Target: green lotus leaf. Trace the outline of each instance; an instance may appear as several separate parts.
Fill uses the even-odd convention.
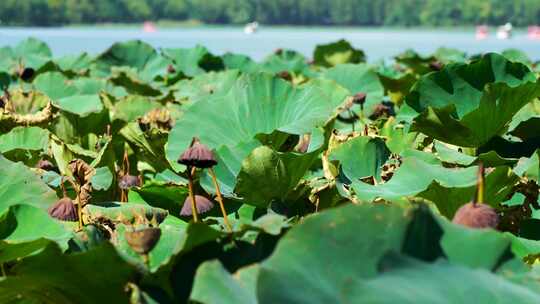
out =
[[[271,256],[261,264],[257,288],[257,295],[260,303],[332,303],[355,299],[348,297],[351,290],[356,288],[363,280],[376,276],[379,261],[388,250],[400,250],[410,218],[407,212],[400,208],[378,205],[350,206],[333,209],[308,218],[293,228],[282,238]],[[360,230],[364,237],[357,237]]]
[[[47,187],[45,183],[29,169],[21,163],[15,163],[8,160],[0,155],[0,213],[6,211],[11,205],[24,204],[29,205],[45,209],[55,202],[57,198],[54,191]]]
[[[110,301],[114,303],[128,303],[128,295],[124,290],[126,282],[134,279],[136,273],[135,269],[120,258],[112,245],[106,243],[98,247],[79,254],[62,254],[61,250],[54,244],[49,245],[38,254],[27,257],[10,269],[10,275],[0,281],[0,302],[5,303],[17,302],[70,304],[75,303],[87,304],[94,303],[106,303]]]
[[[526,53],[518,49],[505,49],[501,54],[509,60],[515,62],[519,62],[526,65],[530,67],[532,65],[532,61]]]
[[[97,57],[95,60],[96,67],[104,73],[110,72],[111,68],[114,67],[126,66],[140,70],[143,70],[146,64],[158,55],[154,48],[146,43],[138,40],[133,40],[131,41],[115,43],[108,49]]]
[[[0,153],[6,153],[6,152],[19,149],[24,150],[45,150],[48,145],[49,141],[49,131],[38,127],[16,127],[8,133],[0,135]]]
[[[331,150],[329,157],[329,160],[334,161],[339,161],[340,167],[347,178],[352,181],[356,181],[363,178],[372,176],[379,180],[381,176],[382,166],[388,159],[390,155],[390,152],[381,138],[372,138],[364,136],[360,136],[341,144],[336,148]]]
[[[199,45],[192,48],[167,48],[162,51],[163,55],[173,60],[173,64],[176,70],[180,71],[188,77],[192,77],[203,73],[206,71],[215,71],[223,69],[223,61],[218,57],[211,54],[208,49]]]
[[[76,74],[81,73],[86,71],[90,68],[93,58],[87,53],[83,53],[78,55],[69,55],[56,59],[56,62],[61,70],[67,72],[71,72]]]
[[[113,180],[113,176],[109,168],[107,167],[99,167],[101,168],[96,168],[95,173],[91,180],[92,185],[93,189],[98,190],[105,190],[109,189],[111,185]]]
[[[226,68],[230,70],[238,70],[245,73],[255,73],[261,71],[261,66],[249,57],[244,55],[237,54],[231,53],[227,53],[222,56],[223,62]]]
[[[489,54],[470,64],[450,64],[441,71],[423,76],[412,89],[406,100],[407,104],[420,113],[414,120],[413,130],[417,130],[444,142],[466,147],[477,147],[481,146],[497,135],[503,133],[514,115],[529,102],[540,95],[540,82],[537,82],[535,75],[529,71],[527,67],[519,63],[513,63],[498,54]]]
[[[345,63],[359,63],[365,61],[365,55],[363,51],[355,49],[350,43],[344,40],[339,40],[339,41],[332,43],[317,46],[314,52],[314,64],[326,67],[330,67]]]
[[[7,241],[0,241],[0,264],[2,264],[23,258],[27,256],[32,255],[40,251],[47,246],[53,242],[43,238],[30,241],[26,242],[14,243]]]
[[[202,303],[218,303],[216,302],[229,303],[256,304],[258,303],[255,292],[248,287],[250,286],[245,286],[241,279],[233,276],[225,269],[219,261],[211,261],[203,263],[197,270],[193,288],[190,299]]]
[[[301,54],[295,51],[289,50],[282,50],[281,52],[272,54],[265,59],[261,64],[261,68],[265,71],[272,73],[279,73],[285,71],[293,73],[300,73],[308,75],[310,74],[309,70],[309,66],[305,57]]]
[[[375,70],[372,66],[365,64],[342,64],[326,70],[322,73],[322,77],[336,81],[340,85],[347,89],[349,91],[349,95],[352,96],[358,93],[365,93],[367,96],[364,106],[369,115],[373,111],[374,107],[383,100],[384,93],[384,89]]]
[[[52,56],[52,53],[49,47],[43,42],[34,38],[28,38],[23,40],[13,48],[13,64],[17,64],[19,61],[26,67],[30,67],[36,70],[40,69],[42,67],[49,62]]]
[[[525,287],[511,282],[486,270],[468,268],[443,261],[438,261],[434,263],[427,263],[403,257],[390,259],[385,263],[392,264],[392,268],[387,270],[377,277],[360,284],[354,288],[350,288],[344,297],[362,303],[394,303],[398,302],[410,304],[417,303],[435,303],[448,304],[462,302],[495,303],[530,303],[540,300],[540,294],[534,292]],[[474,300],[467,295],[474,289]],[[493,288],[496,284],[497,288]]]
[[[459,168],[445,168],[437,161],[431,162],[415,157],[405,157],[401,166],[387,183],[375,186],[360,182],[353,182],[352,186],[359,199],[370,201],[379,198],[397,202],[405,200],[409,197],[418,195],[434,202],[441,213],[450,218],[460,206],[472,199],[475,191],[477,167]],[[505,196],[510,193],[513,184],[518,178],[505,166],[497,168],[486,177],[486,202],[493,206],[505,200]]]
[[[198,102],[199,100],[207,98],[212,95],[217,96],[226,95],[235,84],[239,76],[239,72],[236,70],[228,70],[230,71],[216,72],[211,72],[199,75],[196,76],[189,80],[184,80],[180,81],[170,88],[177,90],[174,94],[177,99],[183,100],[187,100],[192,103]]]
[[[301,135],[309,133],[315,128],[324,124],[335,115],[335,109],[344,102],[346,93],[337,86],[324,83],[312,83],[300,88],[293,88],[289,83],[266,74],[255,74],[241,77],[226,96],[214,98],[210,97],[193,104],[176,123],[169,136],[166,152],[167,158],[171,164],[177,168],[176,160],[180,155],[190,144],[193,136],[199,137],[202,142],[212,148],[217,148],[222,145],[234,146],[241,142],[247,142],[259,134],[270,134],[276,130],[287,133]]]
[[[122,120],[126,122],[131,122],[143,116],[150,111],[161,107],[161,104],[155,101],[150,100],[145,97],[136,95],[131,95],[124,98],[119,101],[114,105],[114,109],[110,111],[114,119],[118,119]]]
[[[67,249],[69,240],[74,236],[71,228],[65,226],[60,222],[50,217],[47,212],[40,208],[25,204],[20,205],[13,205],[9,207],[9,210],[0,217],[0,239],[12,243],[20,243],[29,242],[45,238],[57,242],[62,249]]]
[[[266,146],[256,148],[243,162],[241,170],[238,174],[236,186],[234,192],[244,199],[244,202],[259,207],[266,207],[274,200],[276,200],[284,202],[286,198],[294,189],[318,156],[319,151],[304,154],[296,153],[283,153],[277,152]]]

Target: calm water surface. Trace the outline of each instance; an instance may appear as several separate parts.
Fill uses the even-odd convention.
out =
[[[373,29],[351,28],[320,28],[264,27],[255,35],[245,35],[240,27],[212,27],[161,29],[154,33],[146,33],[137,28],[105,28],[101,27],[87,28],[0,28],[0,46],[13,45],[28,37],[35,37],[48,43],[56,56],[79,53],[84,51],[94,54],[101,52],[115,42],[133,39],[140,39],[156,47],[192,47],[198,44],[206,46],[214,53],[236,52],[248,55],[257,60],[261,59],[277,48],[289,48],[297,50],[310,57],[316,44],[335,41],[341,38],[347,39],[355,46],[364,50],[367,54],[370,61],[391,57],[408,48],[412,48],[423,54],[427,54],[442,46],[458,48],[471,54],[490,51],[499,51],[509,48],[518,48],[524,51],[533,59],[540,59],[540,41],[529,40],[523,32],[517,32],[512,40],[497,40],[492,32],[492,37],[482,41],[475,40],[474,30]]]

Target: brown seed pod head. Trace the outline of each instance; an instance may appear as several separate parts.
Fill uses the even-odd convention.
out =
[[[192,166],[198,168],[209,168],[215,166],[217,162],[211,150],[205,145],[200,143],[198,139],[194,138],[192,145],[182,154],[178,160],[178,163],[188,166]]]
[[[140,187],[141,185],[141,180],[139,176],[135,176],[127,174],[121,177],[118,183],[120,189],[125,190],[130,189],[134,187]]]
[[[278,73],[277,72],[277,77],[278,77],[287,81],[292,82],[293,78],[290,72],[284,70]]]
[[[442,70],[443,66],[444,66],[440,61],[436,60],[429,63],[430,70],[431,68],[434,71],[438,71]]]
[[[210,210],[214,207],[214,203],[206,197],[198,195],[195,195],[195,200],[197,211],[198,214],[202,214],[207,212]],[[192,208],[191,199],[189,195],[185,200],[183,206],[181,210],[180,215],[185,216],[191,216],[192,214]]]
[[[146,254],[152,250],[160,239],[161,233],[160,228],[151,227],[133,231],[125,231],[125,237],[128,244],[133,250],[139,254]]]
[[[53,163],[45,159],[41,159],[43,160],[39,160],[35,167],[46,171],[57,171],[57,169]]]
[[[358,93],[353,96],[353,103],[357,104],[362,105],[365,103],[367,96],[367,94],[362,92]]]
[[[169,64],[167,68],[167,72],[171,74],[177,73],[176,72],[176,71],[175,67],[171,64]]]
[[[77,209],[72,200],[67,197],[65,197],[59,200],[48,209],[48,214],[52,217],[64,221],[78,221],[78,216]]]
[[[474,228],[496,228],[499,222],[499,218],[496,212],[493,208],[486,204],[482,203],[482,204],[471,202],[460,207],[457,212],[456,212],[452,221],[453,223],[462,225],[467,227]]]
[[[25,68],[20,70],[19,72],[19,76],[22,80],[27,82],[31,80],[34,76],[35,75],[35,71],[33,68],[27,67]]]

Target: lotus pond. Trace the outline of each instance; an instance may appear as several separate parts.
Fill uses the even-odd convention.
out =
[[[469,54],[446,48],[424,57],[410,50],[375,64],[366,64],[366,54],[343,41],[317,46],[310,59],[292,50],[269,50],[270,55],[259,63],[241,54],[214,55],[202,46],[186,49],[156,49],[140,41],[118,42],[101,54],[54,57],[46,43],[30,38],[15,46],[0,49],[0,303],[540,303],[540,207],[539,202],[540,94],[539,67],[519,50],[485,54]]]

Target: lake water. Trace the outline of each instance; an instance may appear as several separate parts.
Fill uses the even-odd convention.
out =
[[[106,28],[102,27],[74,28],[0,28],[0,46],[13,45],[28,37],[35,37],[48,43],[56,57],[86,51],[93,54],[101,52],[115,42],[133,39],[140,39],[156,47],[190,47],[200,44],[209,48],[213,53],[220,54],[229,51],[248,55],[255,59],[260,60],[277,48],[289,48],[297,50],[310,57],[316,44],[332,42],[342,38],[349,40],[355,47],[364,49],[370,61],[391,57],[410,47],[421,53],[427,54],[442,46],[457,48],[472,54],[490,51],[499,51],[509,48],[518,48],[524,51],[533,59],[540,59],[540,40],[529,40],[524,32],[517,32],[511,40],[497,40],[493,32],[490,38],[480,41],[475,40],[474,29],[446,30],[403,29],[337,28],[275,27],[262,27],[258,33],[247,36],[240,27],[210,27],[161,29],[153,33],[146,33],[138,28]]]

